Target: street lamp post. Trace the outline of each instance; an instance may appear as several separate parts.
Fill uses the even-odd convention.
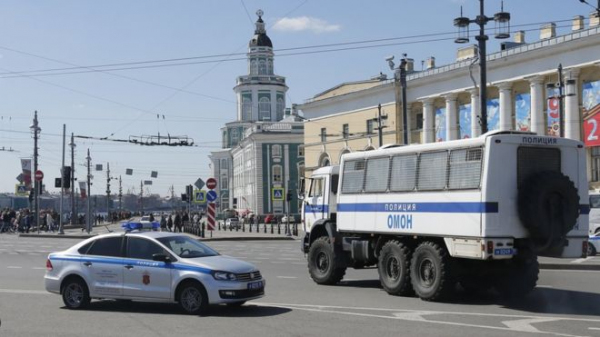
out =
[[[37,111],[35,111],[33,123],[30,127],[33,133],[34,137],[33,173],[34,177],[33,188],[34,186],[34,217],[38,235],[40,231],[39,206],[39,192],[41,188],[42,181],[35,177],[38,170],[38,136],[41,131],[38,120],[37,115]]]
[[[510,13],[503,11],[503,1],[501,7],[501,11],[495,14],[494,17],[486,17],[484,13],[484,0],[479,0],[480,4],[480,14],[473,20],[462,16],[462,6],[461,9],[461,16],[454,19],[454,24],[458,29],[458,36],[455,40],[455,43],[465,43],[469,42],[469,24],[474,23],[479,26],[479,34],[475,37],[478,42],[480,73],[480,122],[482,134],[487,133],[487,90],[486,57],[486,42],[489,38],[485,33],[485,25],[490,21],[496,21],[495,34],[495,38],[500,39],[505,39],[510,37]]]

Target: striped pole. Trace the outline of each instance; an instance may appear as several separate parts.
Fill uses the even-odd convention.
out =
[[[211,202],[212,203],[208,203],[207,214],[208,224],[207,228],[209,231],[213,231],[215,227],[215,208],[216,204]]]

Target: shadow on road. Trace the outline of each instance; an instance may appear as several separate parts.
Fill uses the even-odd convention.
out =
[[[139,302],[104,300],[100,301],[93,301],[85,310],[89,311],[110,312],[138,313],[172,315],[185,315],[176,304]],[[221,317],[267,317],[280,315],[291,311],[291,309],[265,306],[257,306],[249,304],[239,307],[230,307],[223,305],[219,305],[211,306],[206,316]],[[65,306],[61,308],[67,309]]]

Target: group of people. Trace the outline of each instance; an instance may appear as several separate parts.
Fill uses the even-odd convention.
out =
[[[168,215],[161,214],[160,221],[160,227],[162,231],[183,232],[183,226],[190,221],[190,217],[187,212],[182,212],[178,211]],[[195,213],[191,218],[194,224],[198,224],[203,214]],[[151,215],[150,221],[154,221],[154,217]]]
[[[0,213],[0,233],[14,232],[25,233],[29,233],[29,230],[36,229],[37,223],[33,212],[26,208],[18,210],[16,210],[9,208],[4,208]],[[58,230],[59,216],[57,212],[52,209],[40,210],[39,229],[48,232],[53,232]]]

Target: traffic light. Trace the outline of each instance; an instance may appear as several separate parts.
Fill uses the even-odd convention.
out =
[[[71,176],[71,167],[69,166],[65,166],[63,169],[62,176],[63,182],[63,187],[66,189],[70,188]]]
[[[183,201],[187,201],[188,199],[187,194],[181,194],[181,200]]]
[[[186,187],[186,191],[187,197],[188,195],[187,201],[192,201],[192,197],[194,193],[193,190],[193,186],[191,185],[187,185]]]
[[[288,202],[292,200],[292,193],[289,189],[286,194],[286,201],[288,201]]]
[[[34,190],[33,187],[30,191],[28,198],[30,203],[33,202],[34,196]]]

